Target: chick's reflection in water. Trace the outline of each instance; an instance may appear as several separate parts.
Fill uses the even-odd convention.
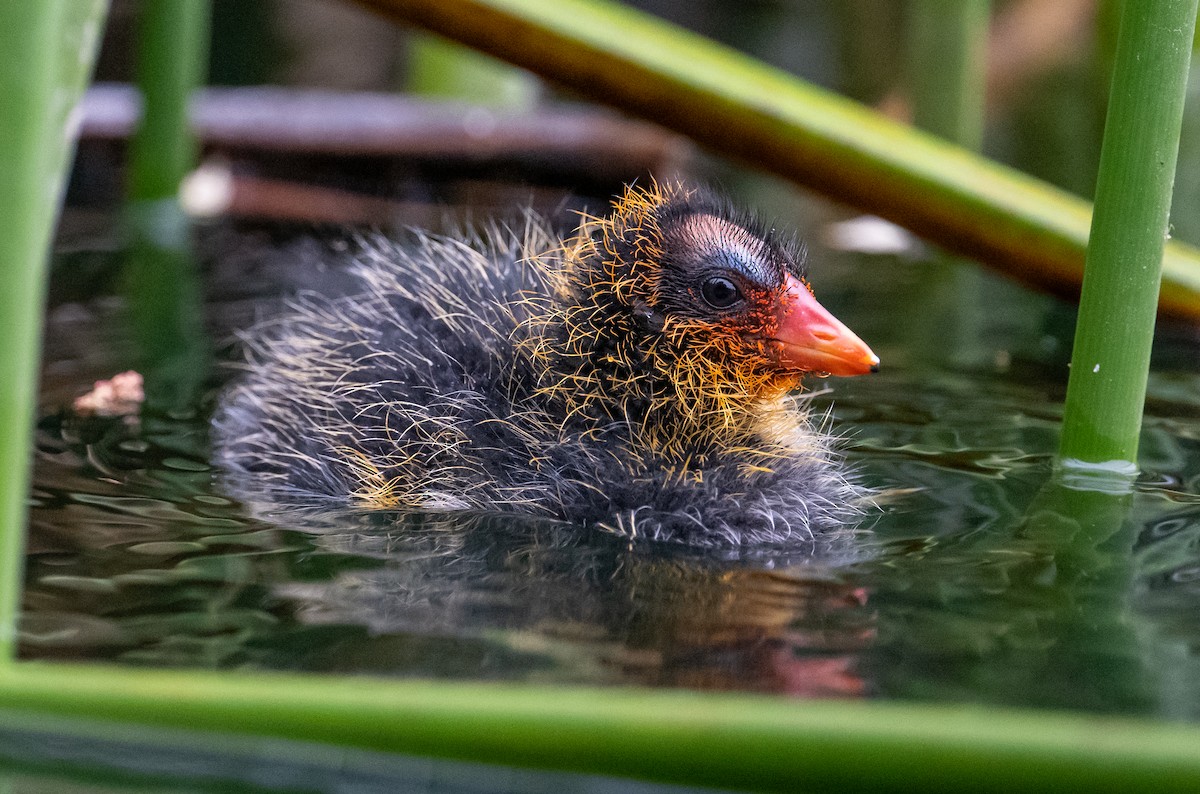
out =
[[[846,537],[809,544],[792,558],[771,556],[772,569],[668,544],[631,549],[626,541],[602,531],[588,532],[564,523],[489,516],[395,514],[389,511],[289,511],[292,525],[307,532],[319,547],[342,558],[367,561],[326,580],[276,585],[276,593],[296,621],[298,633],[342,632],[339,642],[288,641],[289,659],[267,661],[308,669],[577,683],[612,683],[785,693],[804,696],[860,696],[870,688],[859,676],[860,658],[875,642],[874,613],[862,588],[843,572],[856,544]],[[348,626],[363,626],[365,633],[345,634]]]
[[[629,538],[726,548],[795,547],[857,520],[866,498],[794,392],[809,371],[851,376],[874,370],[879,361],[865,344],[815,300],[807,283],[802,247],[709,195],[676,184],[627,189],[605,217],[586,217],[574,235],[558,240],[537,220],[468,240],[418,235],[404,241],[368,239],[346,254],[359,291],[344,298],[303,297],[284,315],[249,332],[246,372],[223,398],[214,421],[217,457],[227,490],[261,510],[315,500],[374,509],[507,512],[562,520]]]

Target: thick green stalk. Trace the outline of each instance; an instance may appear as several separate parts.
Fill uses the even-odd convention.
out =
[[[142,121],[130,144],[129,165],[129,197],[138,201],[175,198],[182,178],[195,166],[196,142],[189,129],[188,106],[193,89],[202,83],[206,74],[210,5],[208,0],[153,0],[139,6],[137,80],[143,99]]]
[[[56,150],[62,132],[53,102],[57,55],[54,45],[64,12],[61,1],[41,4],[11,4],[0,16],[0,49],[4,62],[0,69],[0,106],[8,109],[0,118],[5,154],[0,160],[0,277],[4,282],[0,291],[0,420],[3,424],[0,440],[0,529],[3,535],[0,562],[0,660],[12,659],[16,614],[19,603],[32,422],[36,389],[41,309],[43,303],[46,250],[53,216]]]
[[[580,93],[645,116],[736,157],[908,227],[948,250],[974,257],[1017,278],[1063,294],[1075,294],[1080,283],[1090,223],[1090,203],[912,129],[710,41],[619,4],[569,0],[357,0],[393,18],[417,24],[538,73]],[[1169,312],[1200,320],[1200,250],[1172,243],[1167,250],[1161,305]]]
[[[1198,0],[1143,0],[1125,3],[1118,41],[1096,193],[1095,207],[1066,402],[1060,454],[1064,459],[1094,464],[1124,461],[1132,467],[1136,460],[1163,257]]]
[[[986,49],[991,0],[960,0],[950,3],[940,0],[910,0],[909,68],[913,123],[920,128],[972,150],[978,150],[982,141],[986,74]]]
[[[75,3],[69,0],[43,0],[39,2],[11,2],[0,5],[0,661],[7,662],[13,655],[16,614],[20,599],[24,528],[27,508],[31,434],[37,386],[37,371],[48,245],[73,139],[67,120],[89,74],[107,3],[96,0]]]
[[[134,670],[90,665],[26,663],[0,674],[0,708],[7,710],[6,725],[16,723],[12,712],[105,720],[122,724],[318,742],[338,746],[744,790],[1079,791],[1194,791],[1200,789],[1200,728],[1111,718],[890,703],[789,701],[784,699],[693,692],[568,688],[225,672]]]

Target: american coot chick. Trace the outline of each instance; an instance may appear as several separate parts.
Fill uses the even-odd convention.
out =
[[[802,248],[703,192],[675,185],[628,188],[605,217],[586,217],[573,237],[558,240],[537,220],[470,240],[420,235],[404,242],[371,238],[346,253],[362,291],[347,298],[300,297],[288,313],[249,332],[246,372],[224,396],[214,420],[217,458],[227,489],[259,508],[331,500],[364,507],[528,513],[598,526],[627,536],[726,546],[800,543],[853,517],[864,499],[793,392],[806,371],[848,375],[874,371],[879,361],[864,343],[816,302],[805,281]]]

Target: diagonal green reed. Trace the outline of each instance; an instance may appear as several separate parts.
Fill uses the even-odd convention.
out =
[[[689,135],[715,149],[906,226],[948,250],[973,257],[1012,276],[1059,293],[1072,294],[1079,289],[1092,209],[1088,202],[903,125],[708,40],[618,4],[576,0],[356,0],[390,17],[423,27],[529,69],[582,94],[643,116]],[[1161,306],[1169,312],[1200,320],[1200,250],[1174,243],[1167,247]]]
[[[1198,0],[1145,0],[1124,3],[1096,192],[1095,207],[1068,388],[1060,453],[1063,459],[1094,464],[1125,462],[1120,468],[1132,469],[1136,459],[1174,177]]]

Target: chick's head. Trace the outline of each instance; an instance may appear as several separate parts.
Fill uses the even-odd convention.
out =
[[[624,307],[642,344],[659,368],[703,391],[706,383],[714,393],[759,398],[766,392],[794,389],[807,372],[853,375],[876,370],[879,361],[866,344],[817,302],[805,277],[803,247],[711,197],[684,189],[656,186],[649,190],[630,189],[617,203],[614,212],[594,233],[616,303]]]

